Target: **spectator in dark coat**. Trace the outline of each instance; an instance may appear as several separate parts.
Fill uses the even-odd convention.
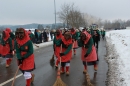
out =
[[[36,28],[34,33],[35,35],[35,43],[37,43],[38,39],[38,35],[37,30]]]
[[[100,40],[100,34],[98,30],[99,29],[95,29],[94,31],[93,29],[93,38],[94,44],[98,50],[98,43]]]
[[[54,34],[52,30],[51,29],[50,34],[51,40],[53,40],[53,34]]]
[[[44,30],[43,34],[44,40],[45,43],[47,40],[47,34],[45,30]]]

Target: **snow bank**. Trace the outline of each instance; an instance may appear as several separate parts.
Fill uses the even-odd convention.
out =
[[[130,65],[129,67],[130,63],[130,56],[129,58],[130,54],[130,33],[129,35],[130,30],[115,30],[117,31],[113,31],[107,32],[106,37],[106,41],[107,53],[107,57],[105,58],[108,64],[108,70],[107,77],[108,75],[107,80],[106,82],[107,86],[130,86]]]
[[[39,48],[48,46],[53,44],[53,41],[48,41],[50,42],[46,42],[39,44],[34,44],[33,46],[34,50],[38,49]],[[40,46],[38,47],[35,46]]]

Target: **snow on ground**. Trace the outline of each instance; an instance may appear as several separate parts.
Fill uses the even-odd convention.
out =
[[[33,44],[34,50],[39,48],[48,46],[53,44],[53,41],[48,41],[50,42],[45,42],[38,44]],[[38,46],[40,47],[37,47]]]
[[[115,31],[110,31],[106,33],[106,41],[107,53],[107,57],[105,58],[108,64],[108,69],[107,78],[106,85],[109,86],[130,86],[130,30],[113,30]]]

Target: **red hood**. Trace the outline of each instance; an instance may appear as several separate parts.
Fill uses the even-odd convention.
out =
[[[24,28],[25,35],[23,39],[24,40],[17,39],[19,38],[16,39],[18,44],[21,46],[23,45],[30,40],[28,33]]]
[[[84,33],[86,36],[86,40],[84,40],[84,42],[86,45],[91,37],[91,36],[87,31],[83,31],[85,32],[81,32]]]
[[[76,30],[72,31],[74,32],[70,31],[72,35],[76,33]]]
[[[69,45],[72,44],[72,38],[71,38],[68,40],[65,39],[63,35],[62,40],[65,45]]]
[[[6,28],[6,32],[7,30],[10,34],[11,30],[10,28]]]
[[[4,39],[5,42],[10,36],[10,35],[8,31],[4,30],[6,37],[2,39]]]
[[[62,34],[60,30],[59,29],[60,35],[58,37],[56,34],[56,38],[57,40],[62,38]]]

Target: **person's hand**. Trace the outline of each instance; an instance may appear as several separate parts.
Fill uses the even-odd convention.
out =
[[[88,55],[89,54],[85,54],[84,57],[86,58]]]
[[[19,59],[18,62],[18,66],[21,65],[22,65],[23,60]]]
[[[22,60],[26,59],[22,56],[21,59]]]
[[[9,53],[12,53],[12,51],[11,49]]]
[[[64,56],[64,53],[60,53],[60,56]]]

